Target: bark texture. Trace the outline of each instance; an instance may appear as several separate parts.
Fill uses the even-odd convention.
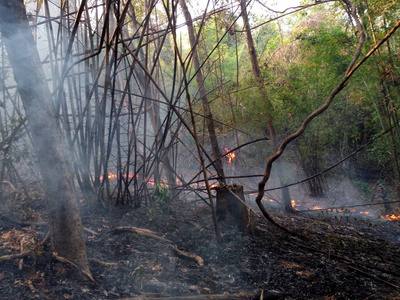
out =
[[[1,33],[13,71],[15,80],[25,109],[43,181],[47,204],[52,246],[54,252],[72,262],[86,272],[89,272],[85,243],[83,233],[83,228],[78,208],[71,168],[69,162],[68,152],[63,139],[62,133],[52,102],[52,98],[28,21],[24,4],[22,0],[0,0],[0,25]]]

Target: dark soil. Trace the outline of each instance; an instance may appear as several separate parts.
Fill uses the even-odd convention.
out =
[[[400,223],[370,219],[343,218],[330,216],[296,214],[288,215],[280,211],[273,211],[276,220],[296,232],[297,236],[291,235],[275,227],[263,218],[255,219],[255,229],[252,235],[227,226],[221,228],[222,236],[219,242],[216,239],[209,207],[202,203],[176,202],[168,216],[159,216],[151,223],[145,208],[114,207],[107,209],[85,210],[82,215],[87,237],[87,245],[91,271],[96,283],[91,282],[86,276],[69,265],[58,261],[53,257],[48,245],[36,249],[36,254],[20,259],[5,260],[0,262],[0,299],[116,299],[146,295],[169,296],[184,296],[204,294],[233,294],[257,291],[277,291],[291,294],[281,299],[400,299]],[[40,243],[47,233],[46,225],[29,223],[23,224],[10,217],[1,216],[0,221],[0,256],[19,253]],[[124,229],[113,230],[120,226],[150,229],[172,242],[172,244]],[[196,260],[179,255],[172,249],[176,246],[180,250],[200,256],[204,261],[204,266],[200,266]]]

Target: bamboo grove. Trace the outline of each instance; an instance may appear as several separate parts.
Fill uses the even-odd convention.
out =
[[[188,1],[151,0],[137,1],[88,0],[76,1],[26,1],[30,21],[52,96],[52,104],[66,140],[75,179],[84,198],[93,204],[113,205],[128,204],[138,207],[152,201],[153,186],[168,186],[173,199],[178,199],[183,190],[190,190],[200,198],[213,203],[210,188],[213,183],[225,184],[228,177],[264,176],[256,170],[251,174],[226,173],[226,158],[232,148],[239,148],[235,153],[242,158],[242,168],[263,165],[272,154],[285,150],[286,140],[325,100],[351,69],[377,45],[376,51],[342,85],[331,108],[308,125],[309,129],[290,147],[307,177],[317,174],[386,131],[368,151],[361,152],[341,168],[354,177],[367,166],[381,174],[378,179],[398,191],[400,170],[398,154],[400,138],[397,110],[399,99],[399,37],[395,32],[379,43],[396,25],[399,19],[399,4],[394,1],[305,1],[298,6],[279,11],[265,1],[208,1],[206,5],[199,7]],[[31,135],[5,50],[1,43],[1,102],[0,115],[1,141],[0,182],[7,181],[25,194],[40,181],[31,144]],[[308,181],[311,194],[323,194],[326,187],[322,176]],[[278,186],[288,184],[291,179],[279,174]],[[249,33],[252,33],[253,45],[249,44]],[[366,36],[361,43],[359,36]]]

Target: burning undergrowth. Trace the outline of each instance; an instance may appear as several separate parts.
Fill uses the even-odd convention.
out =
[[[366,218],[371,220],[378,219],[396,221],[400,220],[400,212],[398,208],[398,200],[394,197],[389,197],[387,192],[383,191],[383,187],[377,188],[375,193],[371,194],[366,194],[360,191],[349,181],[345,179],[341,179],[340,183],[333,187],[328,194],[323,197],[299,197],[299,200],[291,200],[291,204],[294,210],[298,213],[314,213],[322,215],[328,215],[337,217]]]
[[[317,216],[330,216],[338,218],[356,218],[367,219],[371,221],[377,220],[400,221],[400,205],[395,193],[389,190],[381,184],[374,182],[362,184],[368,188],[361,188],[345,177],[336,178],[332,177],[327,180],[327,190],[323,195],[315,196],[311,195],[301,177],[292,174],[293,182],[296,182],[296,178],[299,180],[297,184],[290,185],[289,191],[290,199],[290,206],[296,214],[311,214]],[[266,206],[273,208],[283,208],[284,204],[282,200],[281,184],[275,180],[266,188],[266,192],[263,199]],[[248,201],[254,200],[257,194],[256,188],[257,184],[256,180],[251,178],[244,181]]]
[[[396,299],[398,292],[400,265],[398,246],[400,231],[397,221],[370,220],[349,218],[340,219],[327,215],[286,214],[280,209],[269,207],[275,218],[298,234],[293,236],[283,232],[264,220],[255,218],[256,227],[252,236],[227,225],[221,227],[222,238],[216,239],[209,207],[203,201],[186,200],[172,202],[170,212],[150,221],[147,207],[134,210],[123,207],[114,207],[110,210],[85,210],[83,218],[92,273],[97,283],[90,282],[85,276],[76,277],[76,271],[69,265],[56,260],[49,251],[49,244],[39,248],[35,256],[30,255],[21,260],[6,260],[0,263],[0,298],[37,299],[116,299],[140,295],[177,296],[223,294],[234,294],[257,291],[277,291],[287,293],[284,299]],[[38,223],[30,225],[6,222],[2,218],[0,224],[1,238],[5,241],[1,250],[2,255],[20,253],[22,247],[35,247],[46,235],[46,226]],[[22,240],[33,242],[27,246]]]
[[[283,232],[262,218],[253,214],[255,226],[253,234],[245,233],[227,224],[221,224],[221,240],[216,239],[210,208],[207,203],[204,182],[198,182],[182,188],[179,198],[168,202],[168,209],[162,209],[155,215],[153,207],[140,206],[137,210],[126,206],[113,206],[106,210],[92,207],[85,199],[80,201],[91,271],[96,282],[92,282],[84,276],[76,277],[76,269],[58,260],[53,256],[47,243],[42,244],[47,233],[47,226],[41,220],[43,207],[35,207],[38,213],[32,215],[41,218],[22,222],[13,215],[0,218],[0,237],[3,245],[0,249],[0,256],[13,255],[31,249],[30,254],[21,259],[0,259],[0,298],[29,299],[114,299],[139,296],[177,296],[225,294],[230,295],[264,290],[282,293],[284,299],[396,299],[400,288],[400,254],[398,246],[400,242],[400,229],[398,221],[389,221],[379,217],[385,207],[378,198],[374,200],[376,205],[364,206],[368,199],[348,181],[331,182],[329,193],[324,197],[309,197],[301,185],[291,187],[290,192],[294,214],[283,212],[280,189],[267,192],[264,203],[277,221],[293,231],[294,235]],[[240,182],[245,186],[247,204],[260,214],[254,202],[254,188],[257,182],[254,178],[245,178]],[[146,183],[151,193],[157,190],[151,178]],[[117,177],[111,172],[108,177],[112,181]],[[361,214],[367,210],[371,214]],[[279,183],[271,182],[272,187]]]

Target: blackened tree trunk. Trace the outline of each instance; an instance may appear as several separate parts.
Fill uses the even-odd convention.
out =
[[[89,274],[89,270],[82,225],[77,202],[71,168],[68,161],[67,151],[57,117],[52,105],[52,98],[40,60],[39,56],[27,18],[23,0],[0,0],[0,26],[2,38],[5,45],[15,78],[28,120],[43,182],[47,204],[52,246],[54,252],[73,263]]]

